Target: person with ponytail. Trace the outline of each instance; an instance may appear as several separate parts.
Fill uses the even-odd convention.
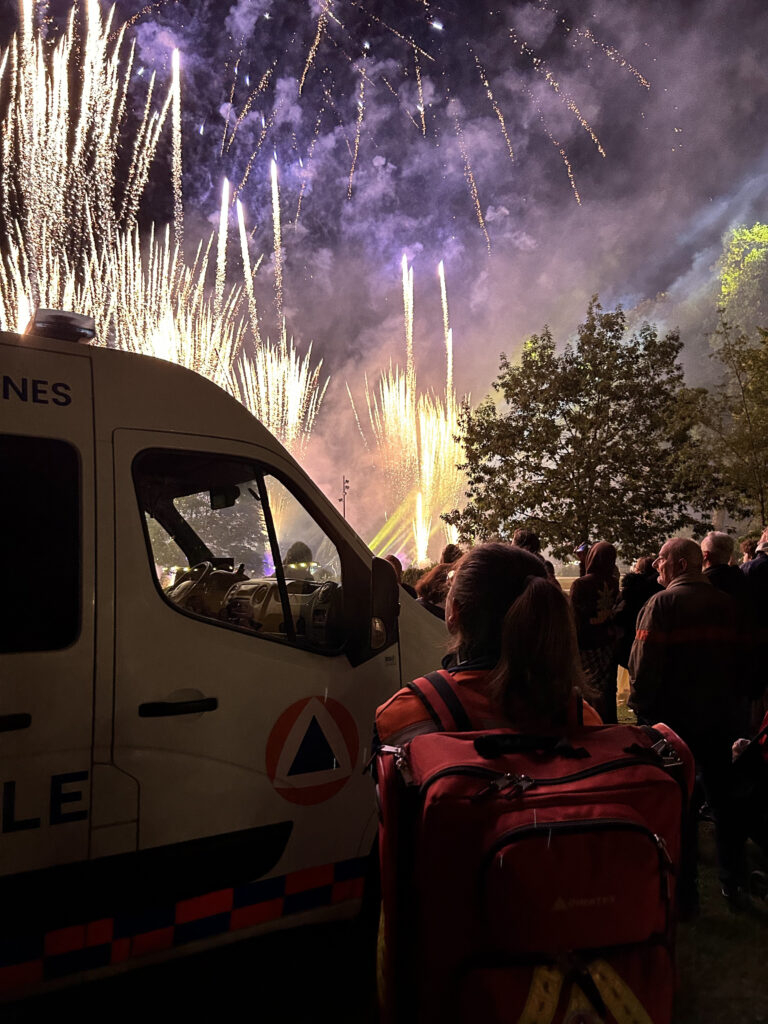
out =
[[[522,731],[538,731],[575,725],[584,685],[572,613],[567,597],[548,581],[544,561],[522,548],[493,541],[475,547],[462,557],[453,570],[446,602],[446,623],[451,638],[442,675],[458,699],[473,730],[512,728]],[[376,711],[374,744],[398,745],[414,736],[440,728],[421,698],[407,685]],[[602,724],[598,714],[584,702],[583,719],[586,725]]]

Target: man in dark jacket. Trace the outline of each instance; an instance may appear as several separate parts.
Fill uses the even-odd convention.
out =
[[[729,565],[734,547],[734,539],[726,533],[714,531],[706,535],[701,543],[704,574],[715,587],[730,595],[740,602],[745,600],[747,586],[745,577],[738,565]]]
[[[687,742],[697,760],[707,800],[715,818],[720,878],[724,894],[734,908],[745,905],[743,856],[729,793],[731,746],[737,730],[735,722],[744,695],[736,607],[733,598],[714,587],[703,573],[701,548],[691,540],[676,538],[666,541],[654,563],[664,590],[650,598],[638,617],[636,636],[629,659],[631,686],[630,704],[641,723],[666,722]],[[691,906],[695,900],[695,825],[690,831],[686,873],[689,890],[680,894]]]

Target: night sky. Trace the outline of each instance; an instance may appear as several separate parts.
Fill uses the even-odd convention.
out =
[[[324,4],[318,0],[181,0],[148,9],[129,30],[138,43],[134,99],[138,110],[147,69],[167,83],[173,46],[181,48],[184,132],[184,184],[187,239],[208,233],[217,219],[222,177],[239,183],[266,124],[267,132],[240,197],[254,231],[252,256],[266,253],[257,292],[271,335],[276,333],[272,298],[269,164],[274,154],[279,165],[285,254],[285,307],[289,329],[304,347],[311,339],[333,380],[315,430],[310,469],[331,496],[343,471],[353,479],[347,509],[365,535],[368,520],[361,486],[367,463],[346,396],[345,381],[360,398],[363,377],[405,357],[399,265],[404,251],[415,268],[415,355],[420,385],[440,387],[444,372],[437,262],[444,259],[454,340],[457,390],[481,398],[495,375],[501,350],[514,354],[525,336],[549,323],[560,341],[575,329],[593,292],[665,327],[680,325],[690,379],[706,378],[708,339],[717,295],[713,271],[724,233],[733,225],[768,219],[768,77],[764,49],[768,28],[766,0],[602,0],[577,4],[402,0],[334,0],[301,96],[297,91]],[[168,221],[172,210],[167,147],[158,157],[144,218]],[[273,72],[225,154],[219,153],[233,80],[233,121],[266,70]],[[15,23],[15,3],[0,0],[3,42]],[[490,247],[478,219],[463,154],[467,154]],[[418,48],[426,132],[422,131],[413,43]],[[507,141],[482,80],[479,61],[506,124]],[[137,0],[120,0],[116,18],[129,18],[141,9]],[[362,119],[357,139],[361,70],[365,70]],[[56,0],[47,6],[54,20],[69,8]],[[302,180],[306,186],[298,225],[293,226]],[[570,162],[579,205],[560,148]],[[580,121],[587,121],[606,156]]]

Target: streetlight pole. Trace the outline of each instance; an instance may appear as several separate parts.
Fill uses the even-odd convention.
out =
[[[344,519],[346,519],[346,495],[349,489],[349,480],[344,474],[342,477],[342,495],[338,500],[342,505],[342,514]]]

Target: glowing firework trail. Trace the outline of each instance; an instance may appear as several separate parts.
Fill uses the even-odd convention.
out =
[[[277,167],[276,160],[272,160],[271,167],[272,201],[274,247],[275,282],[275,299],[278,322],[283,323],[283,254],[280,215]]]
[[[575,198],[578,205],[581,205],[581,198],[577,187],[573,170],[565,148],[555,139],[546,123],[541,109],[536,104],[536,107],[540,122],[545,133],[551,142],[558,150],[561,156],[566,169],[571,187]]]
[[[222,156],[224,152],[228,129],[234,100],[234,96],[240,59],[239,56],[234,66],[232,83],[231,85],[226,117],[224,123],[220,148],[219,155]]]
[[[351,5],[361,11],[365,18],[380,25],[387,31],[398,38],[412,48],[413,51],[431,61],[435,61],[431,55],[416,44],[414,40],[401,33],[392,26],[365,8],[360,4],[352,0]]]
[[[307,161],[306,165],[302,164],[301,184],[294,221],[294,227],[296,227],[300,216],[303,199],[307,185],[309,175],[309,171],[314,153],[320,130],[322,120],[325,110],[325,106],[322,106],[316,121],[313,137],[309,147]]]
[[[444,336],[446,349],[446,401],[453,393],[453,364],[452,341],[452,331],[450,327],[446,285],[443,260],[440,260],[438,267],[438,273],[440,284],[443,319]]]
[[[411,113],[403,103],[398,93],[384,75],[381,75],[379,80],[383,83],[397,101],[401,109],[417,130],[421,130],[419,125]]]
[[[414,290],[413,285],[413,269],[408,267],[406,254],[402,256],[402,272],[404,319],[406,343],[406,376],[408,386],[412,391],[415,387],[415,369],[413,347]]]
[[[458,117],[454,117],[455,129],[464,165],[464,171],[465,177],[475,209],[477,219],[485,237],[488,254],[491,252],[491,244],[480,202],[478,190],[461,126]]]
[[[299,84],[299,95],[301,95],[307,75],[313,63],[323,36],[328,17],[328,11],[330,0],[323,0],[323,4],[318,19],[316,35],[310,48]]]
[[[596,37],[588,27],[582,28],[570,24],[567,19],[551,7],[543,0],[539,0],[540,9],[556,15],[568,32],[573,31],[578,38],[587,40],[602,51],[608,59],[629,71],[643,87],[650,90],[650,83],[637,68],[633,66],[617,48],[608,45]]]
[[[360,140],[365,109],[364,103],[365,101],[364,91],[365,87],[365,77],[361,76],[359,97],[358,102],[358,114],[357,119],[353,154],[349,177],[347,197],[351,200],[352,192],[352,184],[358,156],[359,152]]]
[[[490,83],[486,72],[478,57],[469,49],[473,56],[488,98],[498,119],[503,136],[508,149],[510,160],[514,161],[514,152],[503,114],[494,97]]]
[[[643,87],[650,90],[650,82],[643,76],[641,72],[630,63],[626,59],[620,51],[615,48],[608,45],[595,37],[589,28],[581,28],[575,27],[574,32],[581,38],[585,38],[601,50],[610,60],[629,71]],[[565,18],[563,22],[565,25]]]
[[[221,310],[226,279],[226,256],[228,232],[229,197],[229,181],[225,178],[223,182],[219,224],[214,302],[214,318],[219,319]]]
[[[238,134],[238,130],[250,113],[254,99],[264,91],[271,77],[278,62],[275,57],[270,68],[265,71],[255,89],[252,90],[241,111],[229,137],[226,144],[226,152],[228,153],[234,137]],[[234,89],[234,85],[232,85],[232,90]]]
[[[414,60],[419,102],[418,107],[420,114],[422,135],[426,137],[425,105],[420,66],[419,63],[418,53],[414,51]]]
[[[586,119],[581,113],[575,102],[566,92],[562,91],[560,85],[549,70],[545,61],[541,58],[524,42],[520,40],[515,31],[511,28],[510,36],[515,43],[519,45],[521,53],[529,57],[534,70],[541,75],[571,112],[582,127],[590,136],[602,157],[606,156],[605,152],[599,139]]]
[[[241,248],[241,255],[243,263],[245,287],[248,303],[251,329],[258,347],[261,342],[259,327],[259,321],[253,285],[253,275],[251,270],[247,236],[245,227],[242,203],[238,200],[236,205]]]
[[[172,119],[172,174],[174,205],[174,227],[175,241],[180,254],[183,250],[183,208],[182,185],[182,147],[181,124],[181,101],[179,51],[175,48],[172,59],[172,90],[173,96]]]
[[[427,518],[424,513],[424,505],[421,490],[416,494],[416,502],[415,517],[412,524],[416,551],[416,561],[418,565],[427,562],[428,547],[431,531],[431,519]]]
[[[242,179],[235,191],[234,195],[236,199],[247,182],[249,177],[255,160],[258,155],[269,132],[274,124],[278,114],[282,110],[282,105],[280,102],[270,114],[268,119],[262,119],[262,129],[256,147],[249,160]]]

